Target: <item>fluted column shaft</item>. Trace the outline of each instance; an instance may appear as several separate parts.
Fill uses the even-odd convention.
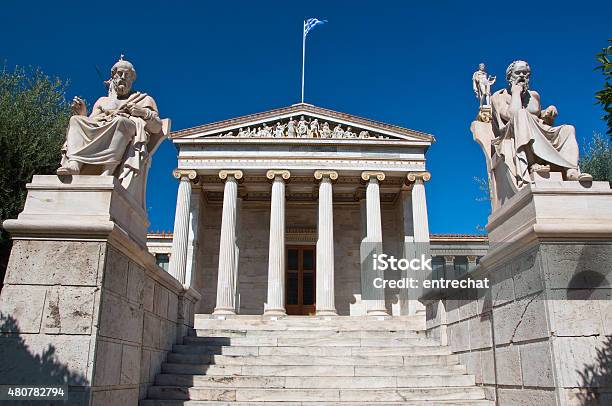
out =
[[[238,184],[237,180],[242,178],[242,171],[221,171],[219,175],[225,181],[219,254],[218,275],[216,306],[213,314],[235,314],[235,280],[236,254],[236,229],[237,207]]]
[[[379,181],[385,180],[385,174],[381,172],[362,172],[362,179],[367,182],[366,191],[366,209],[367,239],[369,243],[376,246],[377,251],[382,251],[382,226]],[[368,306],[367,315],[388,315],[385,302],[385,293],[384,289],[377,289],[373,292],[376,294],[376,298],[368,301]],[[380,271],[379,277],[384,277],[384,272]]]
[[[429,172],[423,172],[409,173],[407,177],[409,183],[412,183],[412,192],[411,196],[412,206],[412,220],[415,248],[414,257],[420,257],[421,255],[430,256],[429,244],[430,240],[426,199],[425,188],[424,182],[430,180],[431,176]],[[422,313],[426,310],[422,303],[415,301],[413,309],[415,313]],[[422,281],[429,276],[420,271],[416,277]],[[417,293],[420,297],[421,290]]]
[[[455,256],[451,255],[445,255],[444,258],[445,263],[444,266],[444,274],[442,275],[436,275],[436,278],[438,278],[455,279],[455,271],[454,264]]]
[[[428,217],[424,181],[429,180],[429,175],[427,174],[416,177],[412,190],[413,221],[414,231],[414,240],[418,243],[429,243],[430,240],[428,222]]]
[[[337,179],[338,175],[335,171],[316,171],[315,178],[320,180],[319,189],[318,230],[318,237],[316,249],[317,254],[316,258],[316,314],[323,316],[337,315],[335,306],[334,277],[334,244],[333,221],[333,190],[332,181]]]
[[[169,273],[181,283],[185,285],[189,231],[190,207],[192,187],[192,180],[196,178],[196,172],[189,170],[175,170],[173,174],[175,178],[179,179],[179,185],[177,197],[171,256],[169,267]]]
[[[472,271],[477,265],[477,261],[478,257],[473,255],[469,255],[467,256],[468,264],[468,271]]]
[[[371,241],[382,242],[382,225],[380,203],[380,199],[379,184],[377,178],[370,178],[366,190],[367,233],[368,237]]]
[[[264,314],[272,316],[280,316],[286,314],[285,307],[285,197],[285,180],[289,179],[290,175],[289,171],[281,170],[282,171],[269,170],[266,175],[272,182],[270,224],[269,255],[268,272],[268,282],[267,301]]]

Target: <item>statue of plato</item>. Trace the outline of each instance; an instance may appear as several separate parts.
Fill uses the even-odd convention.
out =
[[[109,82],[109,94],[96,101],[88,117],[86,103],[79,97],[74,98],[72,104],[73,116],[70,118],[66,141],[62,150],[62,163],[56,174],[61,175],[92,174],[115,175],[121,180],[128,179],[133,176],[137,176],[141,169],[143,161],[148,158],[149,152],[148,148],[150,141],[162,132],[162,122],[159,117],[157,106],[153,98],[145,93],[132,90],[132,85],[136,78],[136,72],[133,65],[122,57],[113,65]]]

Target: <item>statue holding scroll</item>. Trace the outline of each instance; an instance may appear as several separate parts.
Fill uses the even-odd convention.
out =
[[[154,99],[145,93],[132,90],[132,85],[136,78],[136,72],[133,65],[122,57],[111,69],[111,78],[107,83],[109,87],[108,95],[97,100],[88,117],[85,103],[80,97],[75,97],[72,104],[73,114],[70,120],[65,144],[62,150],[62,166],[56,170],[58,175],[109,175],[117,177],[125,188],[129,191],[144,205],[146,178],[150,157],[161,142],[168,135],[168,120],[161,120]]]

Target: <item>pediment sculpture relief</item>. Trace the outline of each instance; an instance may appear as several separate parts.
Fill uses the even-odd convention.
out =
[[[555,120],[558,114],[556,106],[542,107],[540,94],[530,88],[531,68],[527,62],[518,60],[511,63],[506,70],[507,86],[491,94],[490,86],[496,81],[486,73],[484,63],[473,75],[473,87],[480,104],[478,115],[471,127],[474,138],[481,146],[486,157],[494,210],[524,186],[535,183],[536,178],[555,180],[588,182],[592,181],[592,176],[581,172],[578,165],[579,159],[579,152],[574,126],[566,124],[555,125]]]
[[[109,87],[107,96],[100,97],[95,103],[89,116],[85,101],[78,97],[74,98],[72,104],[73,115],[70,119],[65,143],[62,149],[61,167],[56,170],[59,176],[73,175],[107,175],[114,176],[120,180],[123,187],[135,197],[144,208],[146,180],[151,157],[159,145],[169,134],[169,120],[160,118],[155,100],[147,94],[132,90],[132,85],[136,78],[136,71],[131,63],[123,59],[123,54],[119,61],[115,63],[111,69],[111,79],[104,83]]]
[[[321,138],[328,139],[332,138],[341,139],[391,139],[388,136],[376,133],[372,133],[363,129],[354,129],[350,126],[326,121],[321,122],[318,118],[310,117],[302,115],[298,118],[290,117],[288,119],[273,121],[256,126],[250,127],[242,127],[237,130],[215,135],[222,137],[230,137],[249,138],[253,137],[274,138]]]

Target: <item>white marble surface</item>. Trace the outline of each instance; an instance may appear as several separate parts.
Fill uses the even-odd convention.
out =
[[[220,242],[219,253],[217,293],[217,300],[214,314],[222,315],[229,314],[235,314],[235,280],[236,274],[235,270],[236,264],[236,232],[237,202],[238,186],[237,179],[242,178],[242,172],[238,171],[223,171],[218,175],[225,180]]]
[[[185,284],[186,279],[187,256],[189,232],[190,209],[192,186],[192,181],[196,176],[195,171],[177,171],[173,174],[179,181],[175,214],[175,218],[172,244],[172,250],[168,272],[177,279],[180,283]]]
[[[335,295],[334,288],[335,284],[334,259],[333,209],[333,192],[332,179],[337,179],[337,172],[319,172],[315,173],[315,178],[320,178],[319,189],[318,228],[317,252],[316,296],[316,315],[337,315],[335,307]]]
[[[272,180],[272,189],[270,219],[270,229],[268,263],[268,286],[267,301],[264,308],[264,314],[271,316],[285,315],[285,264],[286,260],[285,255],[285,180],[290,179],[290,172],[283,170],[279,171],[271,170],[267,172],[267,178]]]

